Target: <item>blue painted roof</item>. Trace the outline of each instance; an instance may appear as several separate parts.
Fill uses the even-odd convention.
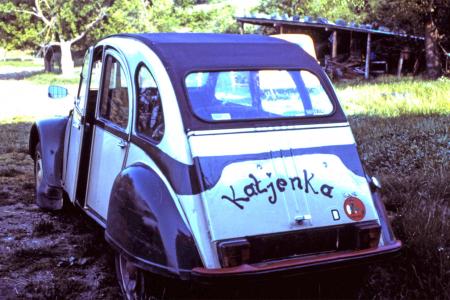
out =
[[[314,58],[309,55],[298,45],[279,39],[261,35],[214,34],[202,33],[142,33],[140,34],[119,34],[114,37],[131,38],[141,41],[156,53],[164,65],[173,85],[184,119],[184,125],[189,130],[228,128],[241,127],[238,122],[208,123],[193,117],[185,117],[190,115],[189,103],[186,98],[184,87],[184,80],[189,73],[197,71],[253,70],[268,69],[288,69],[293,70],[306,69],[316,74],[321,80],[325,88],[335,103],[336,110],[333,115],[319,118],[305,118],[300,121],[296,118],[280,120],[278,125],[288,125],[322,123],[345,122],[346,119],[338,103],[332,88],[325,74]],[[252,126],[273,126],[273,121],[262,120],[254,121]]]
[[[320,68],[314,59],[297,45],[286,41],[266,36],[260,35],[219,34],[205,33],[141,33],[139,34],[121,34],[116,36],[131,38],[139,40],[156,52],[166,67],[181,76],[185,76],[188,72],[205,70],[254,69],[266,68],[271,69],[300,69],[298,68],[316,70]]]

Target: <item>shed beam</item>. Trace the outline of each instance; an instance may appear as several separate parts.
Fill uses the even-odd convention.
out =
[[[403,51],[401,51],[400,54],[398,63],[397,72],[397,77],[400,78],[402,73],[403,64],[404,60]]]
[[[244,33],[244,23],[243,22],[239,22],[239,26],[240,34],[243,35]]]
[[[365,71],[365,79],[369,79],[370,67],[370,62],[371,44],[371,33],[368,33],[367,37],[366,54]]]

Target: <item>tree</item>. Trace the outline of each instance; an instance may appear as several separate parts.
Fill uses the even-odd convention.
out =
[[[237,31],[237,24],[233,18],[234,10],[226,4],[202,5],[196,5],[206,1],[182,0],[100,0],[96,1],[84,0],[8,0],[0,3],[0,46],[5,46],[9,48],[45,46],[54,45],[61,47],[61,65],[63,73],[71,73],[73,62],[70,50],[75,43],[91,44],[98,38],[121,32],[150,32],[173,31]]]
[[[441,73],[441,67],[439,43],[449,44],[449,34],[450,29],[448,25],[450,17],[450,0],[381,0],[372,2],[372,19],[378,19],[381,23],[386,24],[392,28],[398,30],[402,30],[419,35],[425,36],[425,53],[428,78],[438,78]]]
[[[258,11],[270,14],[274,13],[283,14],[287,14],[291,16],[298,15],[307,15],[315,17],[323,17],[333,21],[337,19],[342,19],[350,21],[360,22],[365,19],[364,9],[365,5],[365,0],[284,0],[280,1],[272,0],[262,0],[260,5],[257,9]]]
[[[40,46],[59,46],[61,50],[61,67],[63,74],[68,74],[73,72],[73,61],[71,51],[72,45],[84,38],[89,31],[103,21],[107,14],[107,10],[110,5],[110,1],[99,1],[93,2],[86,0],[34,0],[33,2],[29,1],[8,1],[1,6],[0,11],[7,13],[10,18],[14,18],[19,22],[12,24],[11,29],[13,30],[18,27],[22,27],[27,28],[27,33],[24,42],[37,44]]]

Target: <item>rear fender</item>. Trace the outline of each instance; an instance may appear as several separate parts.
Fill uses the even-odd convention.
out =
[[[33,124],[30,132],[29,141],[29,153],[32,158],[35,159],[35,153],[36,145],[40,142],[40,147],[42,159],[42,164],[45,187],[43,190],[44,197],[57,198],[61,198],[61,182],[63,159],[64,137],[66,126],[68,121],[68,117],[55,118],[40,120]],[[59,192],[55,192],[55,190],[59,190]]]
[[[166,185],[156,173],[146,165],[139,163],[133,165],[122,171],[116,179],[113,186],[109,205],[105,235],[108,242],[117,250],[141,267],[150,271],[164,275],[183,279],[187,279],[192,269],[198,266],[203,266],[191,232],[182,218]]]

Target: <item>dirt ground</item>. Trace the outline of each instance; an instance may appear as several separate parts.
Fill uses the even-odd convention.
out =
[[[116,282],[112,253],[103,238],[103,231],[76,209],[69,209],[56,213],[42,211],[34,203],[34,185],[33,162],[27,153],[27,138],[25,134],[29,129],[30,123],[22,123],[14,125],[6,124],[0,125],[1,138],[0,145],[0,299],[120,299],[120,292]]]
[[[70,87],[72,95],[62,99],[54,100],[47,98],[47,86],[33,84],[22,80],[0,80],[0,299],[116,299],[121,297],[115,276],[113,255],[103,238],[103,231],[76,209],[69,209],[56,213],[42,211],[34,203],[34,183],[33,162],[27,153],[28,149],[28,133],[32,123],[19,123],[8,121],[19,115],[21,119],[34,119],[54,115],[66,115],[73,104],[74,87]]]

